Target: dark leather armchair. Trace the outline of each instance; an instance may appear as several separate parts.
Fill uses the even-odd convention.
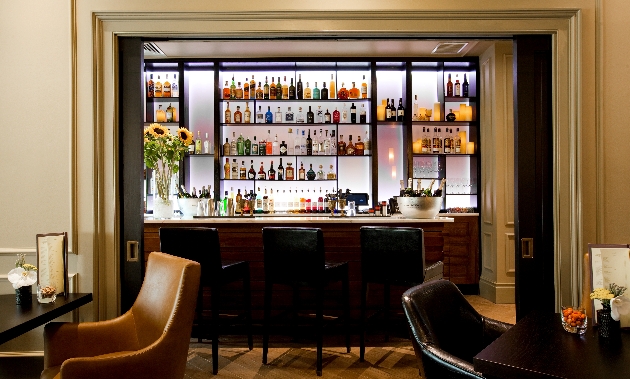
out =
[[[474,356],[510,328],[512,325],[484,317],[477,312],[467,301],[456,286],[452,282],[445,280],[439,280],[421,284],[406,291],[402,298],[403,307],[407,317],[413,344],[416,355],[421,361],[420,374],[422,378],[433,379],[483,378],[481,374],[475,371],[472,364]]]

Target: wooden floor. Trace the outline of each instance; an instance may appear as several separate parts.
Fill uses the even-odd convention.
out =
[[[270,340],[269,365],[262,365],[262,350],[260,344],[261,336],[255,336],[255,345],[253,350],[249,351],[242,336],[234,337],[226,336],[221,338],[219,368],[219,373],[216,377],[211,374],[212,361],[210,343],[201,343],[191,340],[185,379],[222,378],[271,378],[286,379],[315,378],[315,365],[316,359],[315,342],[311,340],[292,342],[286,337],[273,335]],[[323,378],[341,378],[345,379],[358,378],[370,379],[393,378],[418,378],[418,367],[411,343],[407,338],[393,337],[387,344],[378,336],[372,336],[366,345],[366,362],[359,362],[358,338],[353,338],[351,353],[346,353],[342,340],[328,337],[324,340],[323,363]],[[23,379],[37,379],[43,368],[43,357],[0,357],[0,378]],[[515,324],[515,304],[495,304],[478,296],[466,296],[467,300],[484,316]]]

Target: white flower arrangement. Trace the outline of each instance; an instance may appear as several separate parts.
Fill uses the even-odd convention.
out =
[[[37,282],[37,268],[33,265],[25,263],[25,254],[18,254],[18,258],[16,262],[16,268],[9,271],[8,275],[8,279],[12,285],[14,289],[17,289],[24,286],[30,286]]]

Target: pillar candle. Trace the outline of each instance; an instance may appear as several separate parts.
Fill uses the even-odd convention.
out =
[[[459,121],[465,121],[469,120],[467,118],[466,104],[460,104],[459,117],[456,112],[456,120]]]
[[[453,111],[453,112],[455,116],[455,120],[458,121],[462,121],[462,119],[460,115],[460,111]]]
[[[422,153],[422,146],[421,139],[419,139],[414,142],[413,143],[413,152],[414,154],[418,154]]]
[[[418,116],[419,120],[425,120],[426,114],[426,108],[419,108],[419,112]]]
[[[468,142],[467,145],[467,154],[474,154],[474,142]]]
[[[443,121],[441,114],[441,105],[439,102],[435,102],[434,105],[433,115],[434,121]]]
[[[460,141],[461,139],[460,152],[462,154],[466,154],[467,152],[467,140],[466,131],[460,131],[459,133]]]
[[[386,110],[386,104],[385,106],[386,100],[382,100],[382,105],[378,105],[377,108],[377,121],[385,121],[386,115],[385,108]]]
[[[472,106],[468,106],[466,107],[467,113],[467,120],[469,121],[473,121],[472,111],[473,112]]]

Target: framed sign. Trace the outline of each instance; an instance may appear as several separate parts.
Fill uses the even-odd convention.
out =
[[[68,247],[67,232],[62,233],[38,234],[36,237],[38,277],[38,284],[43,287],[50,286],[55,288],[57,296],[68,294]]]
[[[630,289],[630,245],[616,244],[588,244],[591,268],[591,284],[590,293],[596,288],[607,288],[611,282]],[[622,315],[620,319],[621,327],[630,327],[630,314],[626,315]],[[600,300],[593,300],[593,310],[597,310],[602,308]],[[630,291],[625,294],[630,296]],[[593,311],[595,318],[597,314]]]

